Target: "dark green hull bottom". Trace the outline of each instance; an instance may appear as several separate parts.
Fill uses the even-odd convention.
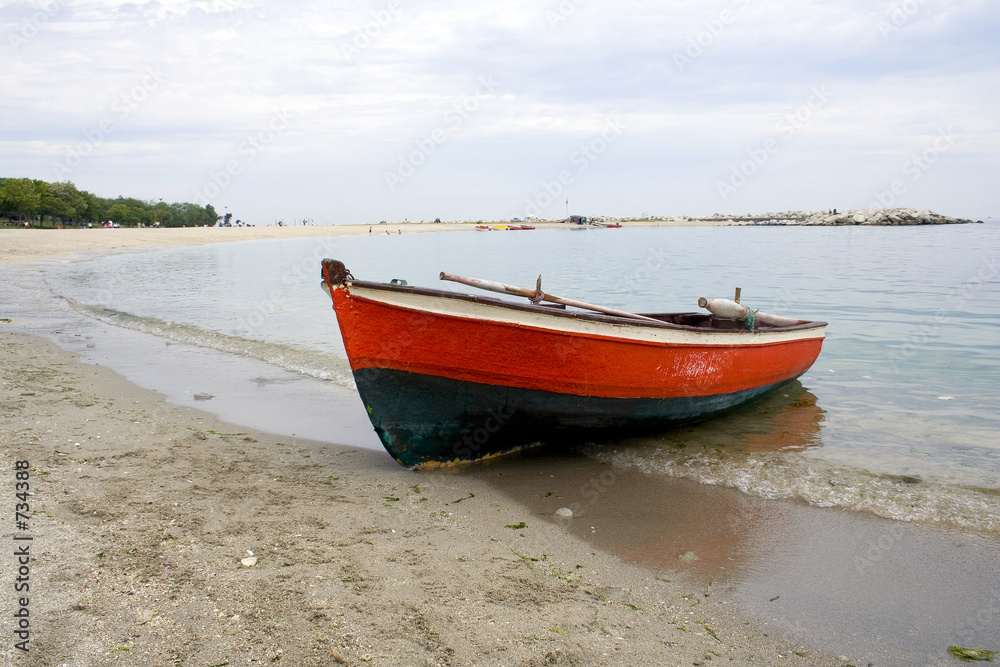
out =
[[[384,368],[366,368],[353,372],[357,386],[372,423],[386,450],[401,464],[410,468],[458,463],[492,457],[586,432],[592,435],[624,435],[704,420],[743,408],[761,399],[794,379],[733,393],[660,399],[591,397],[468,382]]]

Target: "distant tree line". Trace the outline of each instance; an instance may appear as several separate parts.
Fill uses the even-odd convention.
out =
[[[23,178],[0,178],[0,218],[20,224],[28,222],[34,226],[83,225],[112,221],[122,226],[145,226],[186,227],[215,225],[219,217],[211,204],[201,207],[192,203],[166,203],[119,197],[115,199],[103,198],[79,189],[70,181],[50,183],[39,180]]]

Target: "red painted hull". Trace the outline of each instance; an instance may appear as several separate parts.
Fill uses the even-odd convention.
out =
[[[816,322],[749,333],[705,315],[710,327],[667,323],[643,323],[612,316],[581,314],[540,306],[513,304],[498,299],[348,280],[345,284],[328,283],[349,360],[377,431],[392,454],[407,466],[474,458],[524,446],[531,437],[529,426],[520,426],[516,442],[501,445],[494,435],[490,451],[460,455],[453,441],[477,422],[468,416],[478,414],[485,420],[488,406],[474,406],[475,400],[502,401],[558,429],[557,421],[625,426],[631,414],[643,423],[692,421],[735,409],[804,373],[820,353],[825,324]],[[436,413],[434,391],[468,393],[469,399],[441,413]],[[439,454],[428,454],[431,436],[421,421],[454,423],[437,431],[445,441]],[[399,455],[415,431],[421,432],[420,462]],[[602,412],[591,421],[579,415],[564,416],[563,404]],[[385,395],[379,383],[391,382],[411,396]],[[398,425],[393,413],[407,411],[406,425]],[[382,433],[391,423],[396,435]],[[423,413],[410,414],[418,402]]]
[[[611,336],[580,335],[571,337],[562,332],[505,322],[492,322],[458,316],[420,312],[354,295],[345,287],[333,291],[334,304],[352,370],[370,367],[389,368],[471,382],[502,385],[580,395],[621,398],[664,398],[734,392],[797,377],[810,367],[820,352],[822,337],[755,345],[727,344],[712,343],[668,345]]]

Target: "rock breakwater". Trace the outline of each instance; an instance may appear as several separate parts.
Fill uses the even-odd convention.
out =
[[[973,224],[972,220],[949,217],[931,211],[908,208],[875,208],[873,209],[860,209],[838,212],[832,211],[822,212],[789,211],[773,213],[737,215],[718,214],[702,217],[691,217],[686,219],[693,221],[711,221],[724,224],[743,225],[794,225],[817,226],[864,225],[872,226],[948,224]]]

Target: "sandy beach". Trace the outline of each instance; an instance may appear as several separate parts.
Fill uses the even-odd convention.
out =
[[[993,543],[779,501],[768,501],[683,480],[658,480],[587,459],[530,454],[491,464],[423,474],[403,469],[382,452],[260,431],[166,399],[103,366],[90,364],[46,339],[16,332],[0,312],[0,450],[11,518],[23,502],[24,527],[9,523],[0,570],[1,665],[334,665],[695,665],[728,664],[834,666],[869,664],[846,647],[858,638],[820,629],[821,643],[805,623],[776,627],[769,611],[786,604],[790,614],[840,615],[843,596],[861,608],[896,571],[961,592],[954,580],[966,575],[946,563],[955,544],[967,554],[991,553]],[[368,227],[328,227],[95,230],[0,230],[0,263],[27,262],[84,251],[313,235],[368,234]],[[885,550],[857,577],[855,554],[886,537],[921,548]],[[892,609],[908,592],[886,592],[886,618],[868,622],[872,635],[893,630]],[[447,231],[448,223],[387,226],[390,232]],[[953,620],[968,611],[942,600],[933,611]],[[555,513],[584,497],[584,512],[568,520]],[[19,575],[31,578],[27,602],[14,592]],[[14,634],[28,609],[27,641]],[[31,495],[14,498],[18,481],[29,484]],[[25,575],[16,549],[30,549]]]
[[[836,665],[844,663],[787,640],[729,610],[708,584],[697,587],[601,552],[510,499],[480,477],[460,474],[424,476],[403,469],[383,455],[271,435],[220,422],[207,413],[173,405],[102,367],[84,366],[71,354],[35,337],[0,334],[3,467],[12,490],[16,461],[29,461],[30,517],[25,535],[30,535],[30,655],[3,644],[5,664],[46,665],[281,664],[470,665],[685,665],[706,663]],[[7,593],[2,614],[9,638],[15,598]],[[12,557],[5,557],[3,589],[12,591]]]
[[[0,264],[32,261],[49,257],[64,257],[75,252],[102,251],[185,244],[196,244],[271,239],[423,233],[454,231],[475,233],[476,222],[425,223],[399,223],[372,225],[339,225],[232,227],[81,229],[38,229],[0,228]],[[625,222],[622,226],[712,226],[724,224],[724,221],[709,221],[678,219],[670,221]],[[531,222],[538,229],[566,229],[567,223],[549,222]]]
[[[186,244],[198,244],[269,239],[338,236],[359,236],[371,233],[390,234],[474,229],[474,225],[421,223],[368,226],[364,225],[229,227],[82,229],[78,228],[54,230],[30,229],[0,229],[0,264],[32,261],[48,257],[64,257],[75,252],[102,251]]]

